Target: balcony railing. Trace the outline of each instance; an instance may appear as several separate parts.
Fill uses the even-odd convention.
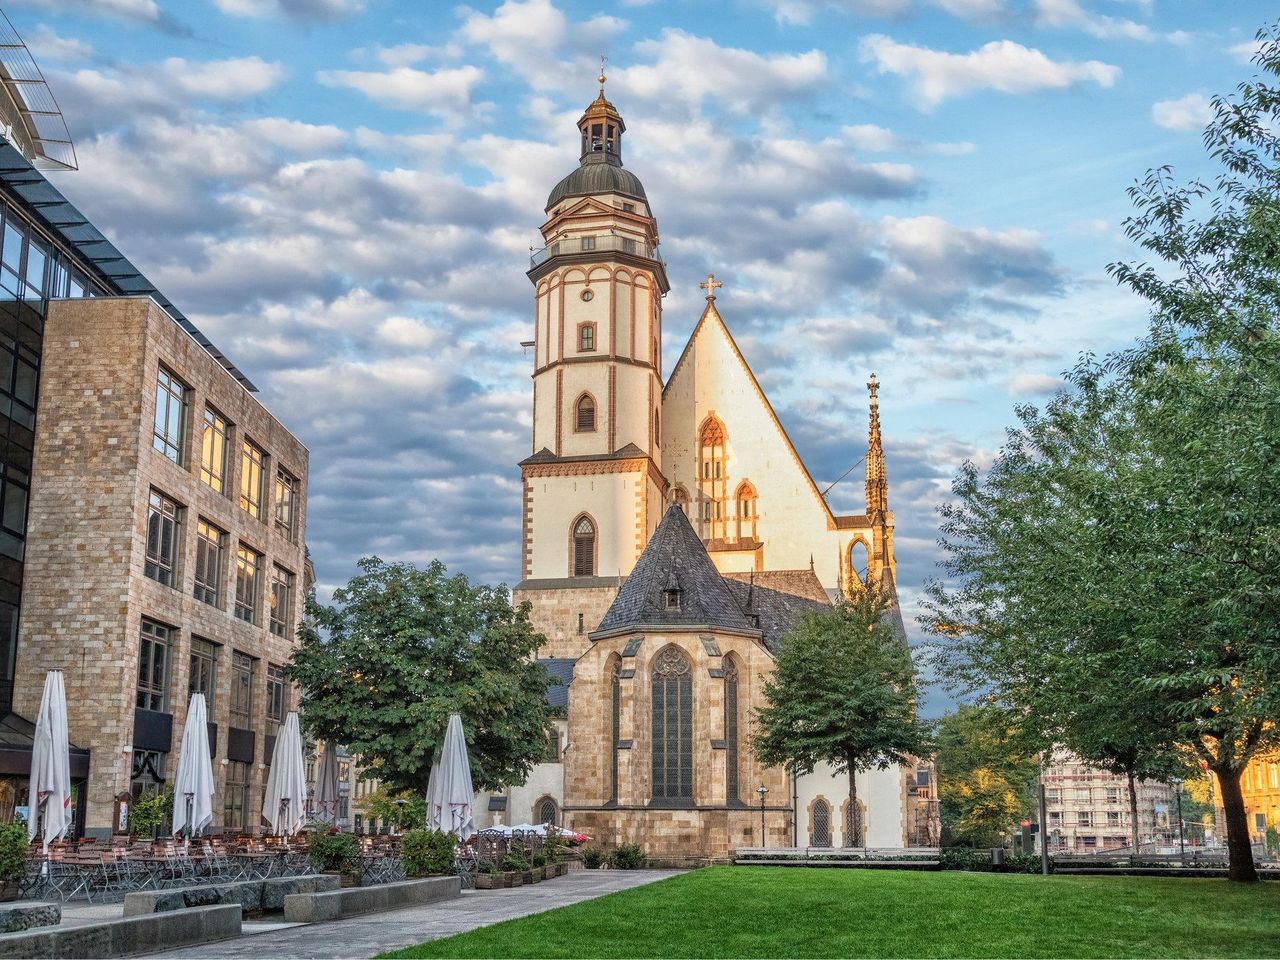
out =
[[[563,238],[531,254],[531,269],[535,268],[554,256],[617,252],[627,253],[653,260],[659,260],[656,246],[630,237],[611,235]]]

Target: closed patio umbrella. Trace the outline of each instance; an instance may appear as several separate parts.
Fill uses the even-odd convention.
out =
[[[188,836],[200,834],[212,821],[212,798],[214,791],[214,781],[208,736],[206,703],[203,694],[197,692],[191,696],[179,757],[178,770],[174,786],[173,834],[177,837],[185,827]]]
[[[28,823],[28,835],[31,840],[37,835],[39,822],[43,821],[43,849],[47,853],[50,841],[64,837],[71,824],[71,801],[68,724],[64,679],[61,671],[53,670],[48,672],[37,719],[32,750],[32,764],[29,788],[30,808]]]
[[[318,820],[333,824],[337,823],[339,807],[339,775],[336,746],[332,741],[326,741],[320,760],[315,788],[315,802]]]
[[[427,801],[429,828],[452,833],[464,842],[475,834],[473,812],[474,794],[461,718],[457,713],[450,715],[445,739],[438,753],[429,777]]]
[[[302,743],[296,711],[290,711],[276,738],[271,767],[264,795],[262,816],[271,825],[271,832],[277,835],[290,835],[298,831],[306,822],[306,806],[307,794]]]

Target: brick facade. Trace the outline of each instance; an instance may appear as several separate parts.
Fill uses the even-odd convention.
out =
[[[214,830],[221,826],[228,757],[233,650],[255,659],[250,724],[253,740],[248,802],[250,826],[257,827],[267,764],[267,668],[285,663],[294,647],[308,580],[304,544],[308,454],[306,448],[195,341],[149,299],[137,297],[51,302],[46,323],[21,629],[15,683],[15,711],[30,717],[36,714],[47,669],[64,670],[71,742],[91,750],[85,825],[88,833],[109,829],[113,795],[130,788],[142,619],[171,627],[163,712],[173,715],[164,777],[173,778],[187,707],[192,636],[217,644],[214,693],[209,699],[209,721],[216,724]],[[174,586],[166,586],[145,575],[149,496],[153,489],[179,504],[181,521]],[[184,441],[180,465],[152,447],[157,375],[162,364],[186,387]],[[196,523],[201,517],[225,532],[218,607],[195,599]],[[224,492],[216,492],[200,480],[200,426],[207,403],[231,423]],[[242,543],[262,555],[255,624],[235,616],[236,550]],[[248,437],[266,453],[264,501],[257,519],[240,507],[241,442]],[[289,627],[282,638],[269,630],[272,573],[276,565],[294,575]],[[276,468],[284,469],[298,481],[298,513],[292,538],[275,526]],[[285,710],[297,706],[290,692]]]

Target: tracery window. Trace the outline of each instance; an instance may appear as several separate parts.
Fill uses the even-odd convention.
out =
[[[809,847],[828,847],[832,846],[831,829],[831,809],[829,803],[822,798],[818,798],[811,806]]]
[[[589,517],[583,516],[576,521],[573,530],[573,549],[572,576],[593,576],[595,572],[596,534],[595,526]]]
[[[711,540],[726,538],[727,490],[727,436],[723,423],[713,415],[705,420],[700,431],[698,475],[698,484],[703,506],[704,537]]]
[[[726,800],[730,805],[740,801],[739,774],[738,688],[739,674],[735,661],[730,657],[725,657],[724,662],[724,724],[726,752]]]
[[[858,803],[859,823],[859,829],[855,831],[853,822],[852,809],[847,799],[843,805],[842,811],[843,815],[843,846],[850,847],[863,846],[866,830],[865,807],[860,799]]]
[[[738,487],[735,497],[737,508],[737,528],[736,535],[738,540],[749,539],[757,539],[757,494],[753,485],[748,481],[744,480]]]
[[[589,395],[583,394],[577,402],[575,412],[575,432],[594,432],[596,428],[596,405],[594,399]]]
[[[619,748],[621,729],[621,709],[620,660],[615,656],[612,660],[609,675],[611,704],[610,771],[610,801],[616,802],[618,798]]]
[[[692,671],[690,659],[678,647],[667,647],[655,657],[652,676],[652,792],[654,801],[693,801],[692,757],[693,739]]]
[[[535,818],[534,822],[539,825],[544,824],[558,824],[559,818],[557,803],[550,797],[544,797],[537,805],[535,811]]]

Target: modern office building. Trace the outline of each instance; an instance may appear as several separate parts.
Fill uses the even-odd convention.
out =
[[[162,788],[174,772],[190,692],[207,695],[216,782],[214,827],[256,830],[274,730],[293,699],[283,675],[311,576],[304,546],[307,449],[258,401],[253,384],[46,178],[43,171],[75,167],[69,138],[49,126],[57,106],[6,20],[0,35],[0,820],[25,805],[33,727],[47,670],[63,670],[68,700],[77,832],[106,833],[112,829],[115,796]]]

